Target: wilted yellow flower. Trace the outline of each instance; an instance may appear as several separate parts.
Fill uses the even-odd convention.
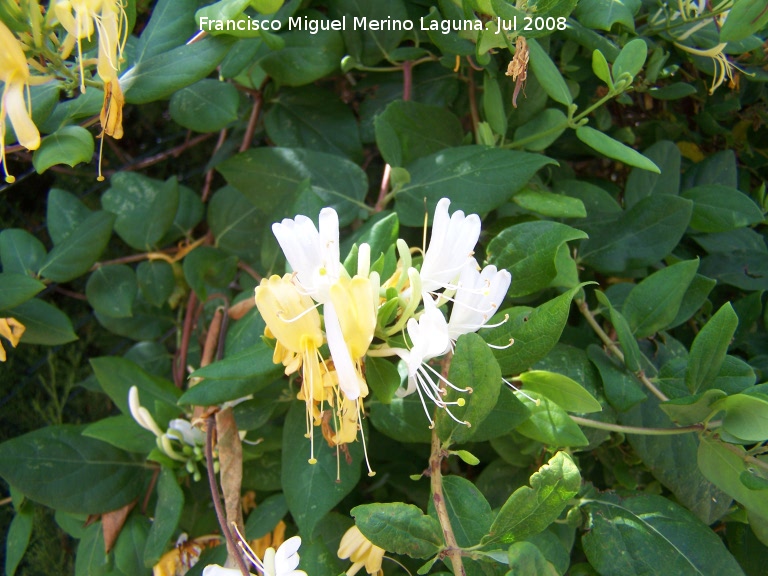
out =
[[[0,161],[6,174],[5,179],[8,183],[13,183],[16,179],[8,173],[5,152],[6,117],[10,120],[19,143],[30,150],[36,150],[40,144],[40,133],[31,118],[31,112],[25,101],[25,94],[28,90],[30,75],[28,65],[21,44],[4,23],[0,20],[0,79],[4,84],[0,109]]]
[[[153,576],[183,576],[197,563],[202,552],[206,548],[217,546],[220,542],[219,536],[208,535],[189,540],[180,542],[171,550],[164,554],[153,568]]]
[[[10,318],[0,318],[0,336],[8,340],[14,348],[18,345],[19,341],[25,330],[25,326],[14,318],[8,317]],[[0,341],[0,361],[4,362],[7,358],[6,353],[1,340]]]
[[[340,559],[345,559],[349,558],[354,564],[345,572],[346,576],[354,576],[363,566],[369,575],[376,576],[383,576],[384,573],[381,567],[385,550],[371,543],[360,531],[356,526],[352,526],[344,535],[341,540],[337,554]]]

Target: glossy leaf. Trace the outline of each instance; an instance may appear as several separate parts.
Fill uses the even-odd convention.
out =
[[[573,102],[572,97],[564,78],[550,57],[543,49],[535,39],[530,38],[528,41],[529,53],[529,64],[531,69],[539,82],[549,96],[558,103],[568,106]]]
[[[318,430],[313,425],[315,464],[308,464],[311,453],[310,445],[311,441],[305,437],[306,429],[305,407],[300,403],[294,401],[289,409],[283,429],[282,460],[282,486],[288,508],[301,533],[309,538],[318,522],[339,502],[354,489],[360,479],[362,460],[362,445],[358,442],[348,444],[349,459],[339,462],[340,470],[337,478],[337,451],[329,447]]]
[[[764,215],[756,203],[743,193],[734,188],[714,184],[712,185],[703,185],[691,188],[682,193],[682,196],[693,201],[693,210],[690,225],[693,229],[703,232],[725,232],[763,222]]]
[[[435,554],[444,546],[442,532],[438,520],[426,515],[414,505],[402,503],[378,503],[357,506],[349,512],[355,519],[357,526],[366,538],[376,545],[394,553],[407,555],[414,558],[426,558]]]
[[[169,111],[172,119],[180,125],[191,130],[199,132],[214,132],[222,129],[237,118],[240,96],[234,85],[211,79],[203,79],[191,85],[174,92],[170,100]]]
[[[535,151],[543,151],[556,141],[567,128],[567,119],[564,113],[555,108],[547,108],[516,129],[514,135],[514,142],[526,150]],[[514,199],[517,203],[519,194]],[[566,217],[573,217],[570,214]]]
[[[60,243],[81,225],[91,212],[76,196],[67,191],[53,187],[49,192],[47,201],[46,224],[51,239],[55,245]]]
[[[586,446],[590,443],[577,424],[568,416],[567,412],[552,400],[534,391],[524,393],[520,392],[516,393],[517,397],[528,409],[530,413],[529,417],[516,428],[518,432],[529,438],[554,447],[575,447]]]
[[[646,398],[635,377],[631,375],[625,367],[608,357],[600,347],[592,344],[587,348],[588,356],[600,373],[603,384],[603,391],[609,403],[617,410],[624,411]]]
[[[140,291],[146,301],[152,305],[158,307],[162,306],[170,297],[176,285],[176,279],[172,265],[165,261],[161,260],[155,261],[147,261],[140,263],[136,270],[136,280]]]
[[[200,246],[187,255],[183,263],[184,278],[201,300],[205,300],[209,292],[209,288],[218,289],[224,288],[233,281],[236,273],[238,260],[236,256],[227,256],[219,249],[209,246]]]
[[[71,342],[78,339],[70,319],[67,315],[58,308],[48,302],[35,298],[5,312],[3,314],[14,318],[23,324],[27,328],[21,338],[22,343],[54,346]]]
[[[560,246],[569,241],[586,238],[584,232],[556,222],[546,221],[536,221],[518,224],[504,230],[489,243],[487,251],[488,261],[500,268],[507,269],[512,275],[513,280],[508,293],[511,297],[525,296],[547,287],[557,275],[556,256]]]
[[[647,57],[647,44],[643,39],[637,38],[630,41],[624,46],[613,64],[613,75],[617,80],[622,74],[627,73],[632,77],[636,76],[642,68]]]
[[[753,34],[759,31],[768,24],[768,11],[765,10],[765,6],[758,2],[749,2],[741,1],[734,4],[726,21],[720,29],[720,42],[733,42],[744,39]]]
[[[175,470],[163,466],[161,469],[157,485],[157,503],[155,507],[154,519],[146,538],[146,542],[143,552],[143,564],[148,567],[154,565],[165,550],[175,531],[181,517],[184,503],[184,494],[177,480]]]
[[[89,304],[98,312],[104,315],[117,318],[128,317],[132,315],[132,306],[138,290],[136,275],[131,267],[124,265],[110,265],[97,268],[90,276],[86,285],[86,294]]]
[[[443,476],[443,493],[448,514],[458,545],[464,547],[469,547],[479,543],[482,538],[488,533],[494,518],[490,505],[482,494],[471,481],[456,475]],[[430,515],[435,516],[433,501],[430,501]]]
[[[546,397],[565,410],[571,412],[583,413],[598,412],[602,410],[600,403],[579,383],[564,375],[542,370],[530,370],[519,375],[519,379],[522,383],[525,392],[531,391],[536,392]]]
[[[602,575],[619,575],[648,573],[648,558],[652,556],[654,565],[663,568],[663,572],[682,576],[708,574],[744,574],[723,543],[707,526],[683,508],[664,498],[654,495],[638,495],[623,500],[612,496],[598,497],[586,506],[585,510],[589,515],[591,529],[581,538],[587,558]],[[625,552],[620,555],[617,550]]]
[[[0,444],[0,476],[31,499],[53,508],[71,512],[94,514],[117,509],[137,497],[143,484],[142,464],[126,453],[98,440],[81,435],[82,427],[67,425],[45,427]]]
[[[94,138],[88,130],[79,126],[66,126],[59,129],[54,133],[43,139],[39,148],[33,153],[33,164],[37,173],[42,173],[52,166],[59,164],[66,164],[73,167],[82,162],[90,161],[94,152]]]
[[[484,544],[496,542],[508,543],[521,540],[540,532],[559,517],[568,502],[579,490],[581,483],[579,471],[570,456],[563,452],[559,452],[530,477],[530,486],[524,486],[516,490],[503,505],[493,522],[487,535],[482,540]]]
[[[735,437],[748,442],[760,442],[768,438],[768,400],[764,397],[742,394],[734,394],[718,401],[712,406],[713,410],[724,410],[723,429]]]
[[[403,398],[394,397],[388,405],[377,402],[369,403],[371,424],[383,434],[399,442],[408,442],[429,443],[431,438],[431,432],[429,428],[429,418],[416,393]]]
[[[54,247],[48,255],[38,271],[41,276],[56,282],[67,282],[81,276],[94,264],[105,248],[110,238],[114,221],[114,216],[107,212],[99,211],[93,213],[86,218],[78,229],[60,244]]]
[[[610,158],[617,160],[626,164],[647,170],[658,174],[661,170],[652,161],[635,150],[597,130],[588,126],[582,126],[576,129],[576,136],[584,143],[596,151]]]
[[[8,273],[2,272],[0,275],[0,310],[12,308],[21,304],[29,300],[45,288],[45,285],[41,282],[24,274]]]
[[[686,385],[691,393],[695,393],[701,390],[711,387],[718,373],[725,358],[731,340],[738,324],[738,317],[729,303],[725,303],[710,319],[699,332],[691,345],[689,361],[685,376]]]
[[[458,146],[423,157],[410,164],[408,168],[411,175],[411,182],[404,186],[397,195],[395,205],[400,222],[407,226],[422,226],[425,207],[424,200],[426,197],[426,212],[432,215],[437,202],[444,197],[452,199],[451,210],[461,209],[468,213],[485,213],[501,205],[513,194],[524,186],[539,169],[553,161],[541,155],[479,146]]]
[[[37,273],[46,256],[45,246],[35,237],[25,230],[12,228],[8,228],[0,232],[0,260],[3,266],[3,273],[14,273],[27,275],[31,273]]]

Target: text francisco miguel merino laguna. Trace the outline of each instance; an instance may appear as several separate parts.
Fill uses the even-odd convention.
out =
[[[455,31],[480,31],[492,28],[488,24],[494,21],[484,22],[478,19],[454,20],[426,20],[422,16],[419,20],[419,29],[411,19],[372,19],[365,17],[349,17],[345,15],[339,19],[312,19],[305,16],[289,17],[286,28],[290,30],[309,31],[312,35],[322,31],[368,30],[373,31],[395,31],[416,29],[426,31],[438,31],[445,34]],[[281,30],[283,25],[279,20],[247,18],[228,20],[217,20],[202,16],[199,22],[199,30],[204,31],[256,31],[260,30],[275,31]],[[511,20],[496,18],[495,34],[518,29],[517,16]],[[521,18],[520,26],[525,26],[531,18]]]

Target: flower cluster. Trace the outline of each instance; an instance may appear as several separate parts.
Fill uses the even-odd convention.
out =
[[[399,397],[418,393],[431,427],[433,422],[427,399],[458,421],[449,406],[465,404],[463,397],[452,403],[444,399],[448,387],[471,394],[471,388],[457,388],[429,362],[450,352],[459,336],[481,329],[498,310],[512,280],[508,271],[489,266],[481,269],[473,255],[481,230],[480,216],[457,211],[449,215],[449,199],[441,199],[436,208],[430,242],[419,269],[413,266],[412,251],[402,239],[396,243],[400,258],[393,274],[383,282],[371,262],[371,249],[366,243],[358,246],[356,274],[350,274],[340,260],[338,214],[330,207],[320,211],[318,227],[305,215],[273,224],[272,229],[293,273],[263,279],[255,291],[255,303],[266,323],[265,337],[275,340],[273,361],[284,365],[286,375],[301,373],[301,388],[297,396],[306,403],[307,436],[312,439],[312,426],[321,426],[326,441],[333,447],[355,441],[363,412],[363,400],[368,394],[364,368],[365,356],[397,356],[407,366],[407,384],[398,390]],[[314,444],[310,442],[310,463],[315,463]],[[329,358],[320,352],[326,342]],[[448,319],[443,310],[451,302]]]
[[[139,392],[137,386],[132,386],[129,391],[129,409],[134,420],[143,428],[155,434],[158,449],[165,455],[173,460],[184,463],[188,472],[193,475],[194,481],[199,481],[201,477],[197,464],[205,459],[203,449],[205,442],[205,437],[201,430],[185,419],[174,419],[169,422],[167,431],[163,431],[146,408],[140,404]]]

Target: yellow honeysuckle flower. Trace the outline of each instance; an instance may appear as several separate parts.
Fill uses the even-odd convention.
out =
[[[25,326],[14,318],[10,317],[6,318],[0,318],[0,336],[8,340],[13,348],[18,345],[19,341],[25,330]],[[0,339],[0,361],[5,362],[7,358],[6,352]]]
[[[6,182],[13,183],[16,179],[8,173],[5,152],[6,117],[10,120],[20,144],[30,150],[36,150],[40,144],[40,133],[32,120],[30,110],[25,100],[25,92],[28,92],[30,76],[28,65],[21,44],[11,31],[0,20],[0,80],[4,85],[0,107],[0,162],[2,162]]]
[[[712,85],[709,91],[710,96],[723,82],[727,76],[730,85],[733,89],[734,83],[733,69],[741,70],[735,65],[729,61],[723,51],[728,43],[721,43],[709,49],[698,49],[687,46],[675,41],[674,45],[686,52],[698,56],[707,57],[712,58],[714,67]]]
[[[255,291],[255,303],[266,324],[265,335],[275,337],[277,341],[273,357],[274,363],[282,363],[286,368],[286,375],[296,372],[301,366],[303,381],[302,389],[304,393],[307,412],[307,434],[311,441],[311,452],[310,463],[316,463],[314,456],[314,441],[312,432],[314,403],[323,399],[323,382],[319,349],[324,340],[318,312],[310,297],[301,293],[291,281],[291,275],[287,274],[282,278],[276,275],[262,281]]]
[[[342,537],[337,554],[340,559],[345,559],[349,558],[354,564],[345,572],[346,576],[354,576],[363,566],[369,575],[376,576],[383,576],[384,573],[381,567],[385,550],[373,544],[362,534],[357,526],[352,526]]]

